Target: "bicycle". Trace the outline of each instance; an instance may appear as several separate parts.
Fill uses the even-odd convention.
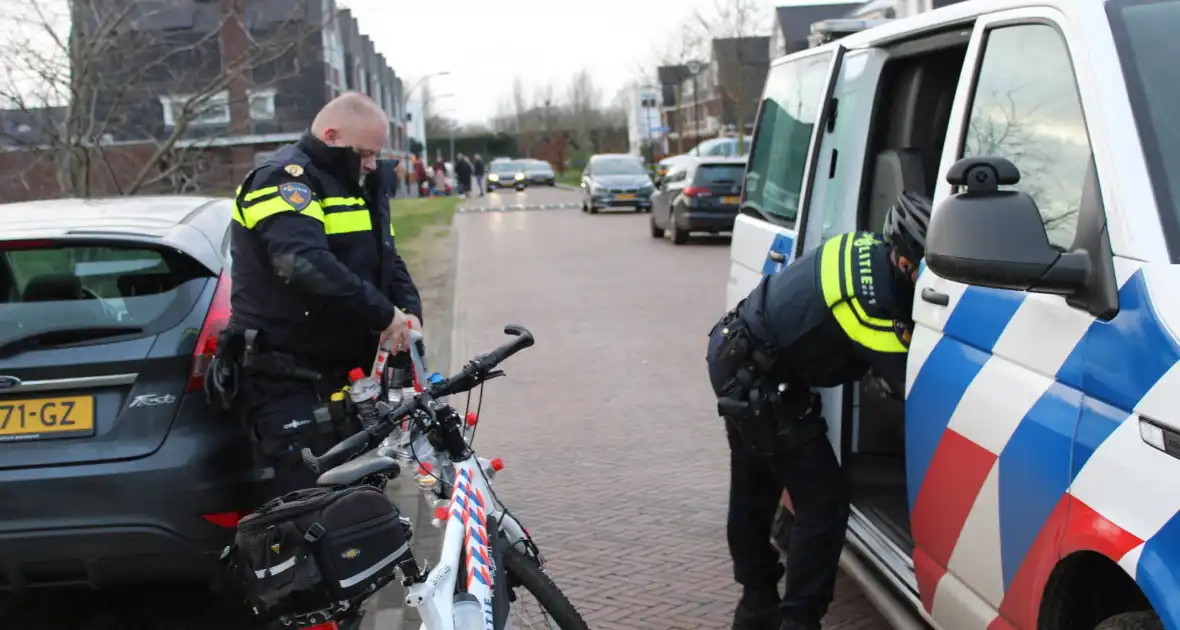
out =
[[[405,605],[419,609],[424,630],[500,630],[506,627],[510,610],[522,608],[516,589],[525,588],[555,622],[560,630],[589,630],[579,613],[544,571],[544,559],[530,535],[497,497],[491,483],[501,464],[477,457],[471,446],[482,401],[482,385],[504,373],[495,367],[512,355],[535,344],[532,334],[522,326],[508,325],[503,332],[516,337],[489,353],[472,358],[457,374],[445,379],[437,373],[427,376],[424,362],[415,348],[422,335],[411,330],[410,357],[421,390],[395,404],[379,401],[380,421],[342,441],[318,457],[305,448],[301,455],[313,472],[322,472],[317,483],[322,486],[347,487],[367,484],[381,486],[401,473],[402,463],[418,463],[416,484],[426,495],[437,516],[435,524],[446,527],[437,566],[420,565],[410,552],[396,563],[406,590]],[[441,399],[454,394],[469,393],[478,386],[481,391],[474,416],[461,417],[456,409]],[[453,617],[457,602],[477,602],[482,621],[459,627]],[[423,439],[437,446],[439,471],[421,461],[414,445],[424,444]],[[330,621],[332,614],[326,613],[321,619],[305,618],[301,623]]]

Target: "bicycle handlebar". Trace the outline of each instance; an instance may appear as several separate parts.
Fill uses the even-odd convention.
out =
[[[473,358],[458,372],[451,377],[427,384],[423,383],[423,391],[404,401],[397,407],[384,413],[379,422],[346,438],[318,457],[313,454],[309,448],[302,448],[302,459],[311,470],[318,474],[347,462],[364,451],[373,438],[383,439],[393,430],[398,420],[437,398],[470,390],[479,384],[484,377],[503,361],[520,351],[535,344],[534,336],[525,327],[517,325],[506,325],[503,333],[516,337],[490,352]]]

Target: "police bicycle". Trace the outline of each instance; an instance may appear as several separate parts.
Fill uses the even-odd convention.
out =
[[[420,565],[410,553],[397,563],[405,590],[405,604],[418,609],[425,630],[499,630],[503,628],[537,627],[566,630],[589,630],[585,621],[544,570],[544,558],[528,533],[497,497],[491,483],[502,462],[477,457],[471,446],[476,427],[484,382],[504,374],[495,368],[510,356],[534,344],[533,335],[522,326],[505,326],[505,333],[516,337],[489,353],[472,358],[459,372],[448,378],[426,374],[425,362],[416,350],[422,335],[412,329],[410,351],[419,391],[400,400],[378,403],[380,420],[316,457],[306,448],[302,458],[314,472],[322,472],[318,484],[325,486],[380,484],[399,475],[402,465],[416,465],[415,481],[434,510],[434,525],[445,528],[438,565]],[[475,412],[463,416],[443,399],[452,394],[469,393],[479,386],[480,393]],[[509,614],[530,615],[537,611],[548,617],[540,624],[509,619]],[[423,461],[423,450],[434,450],[432,461]],[[535,606],[526,602],[525,591],[536,600]]]

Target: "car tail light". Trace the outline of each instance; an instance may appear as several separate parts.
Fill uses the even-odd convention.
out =
[[[243,514],[238,512],[225,512],[223,513],[214,513],[200,515],[204,520],[217,526],[225,528],[236,528]]]
[[[224,270],[218,280],[213,299],[205,318],[194,352],[192,368],[186,392],[202,391],[204,387],[204,377],[217,350],[218,336],[228,324],[230,312],[231,281],[228,270]]]
[[[684,196],[692,198],[699,197],[707,197],[712,195],[712,193],[708,188],[695,186],[688,186],[683,191]]]

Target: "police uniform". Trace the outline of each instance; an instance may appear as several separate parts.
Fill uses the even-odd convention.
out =
[[[299,461],[298,452],[308,440],[323,437],[325,427],[314,421],[313,411],[328,394],[344,385],[348,369],[372,364],[380,332],[390,324],[396,307],[422,318],[421,299],[395,246],[388,197],[393,169],[381,168],[361,180],[359,155],[348,148],[330,147],[307,132],[298,142],[279,149],[261,166],[248,175],[237,193],[231,229],[232,257],[231,334],[238,335],[235,350],[227,350],[242,367],[232,404],[253,432],[264,458],[291,479],[284,485],[294,488],[312,485],[314,478]],[[338,430],[329,439],[343,437]],[[241,334],[253,335],[243,343]]]
[[[782,627],[817,628],[832,598],[838,560],[843,546],[849,509],[842,472],[829,443],[817,395],[810,388],[836,386],[858,380],[870,369],[894,392],[904,392],[905,362],[909,338],[913,288],[890,261],[890,249],[876,233],[860,232],[837,236],[760,282],[755,290],[711,330],[707,359],[711,383],[717,395],[731,450],[731,487],[727,534],[737,580],[744,588],[738,616],[753,609],[773,610],[783,569],[770,542],[772,521],[784,485],[789,492],[796,514],[788,551],[787,588],[782,603],[782,616],[796,624]]]

